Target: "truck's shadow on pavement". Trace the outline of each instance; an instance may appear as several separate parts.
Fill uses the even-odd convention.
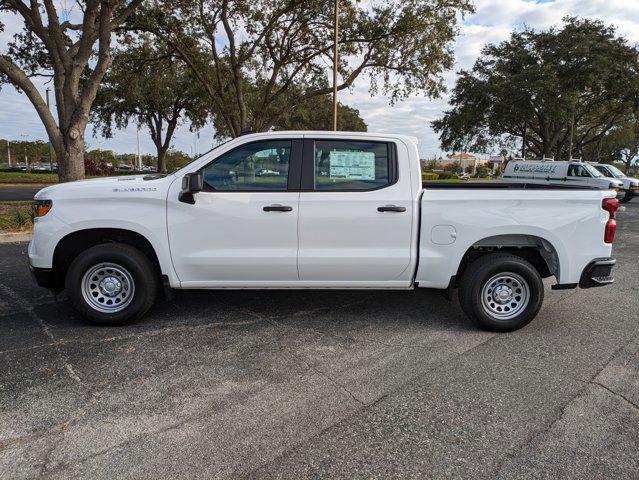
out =
[[[144,318],[124,327],[104,328],[112,334],[117,330],[129,330],[142,331],[150,329],[213,324],[219,327],[229,326],[238,327],[260,321],[302,328],[329,327],[339,325],[340,329],[371,327],[385,328],[402,325],[410,325],[421,330],[432,330],[467,331],[477,328],[463,315],[456,298],[449,302],[439,291],[429,290],[401,291],[266,290],[212,290],[208,291],[175,291],[172,299],[168,301],[160,299]],[[37,306],[34,310],[42,320],[52,327],[69,328],[73,327],[93,330],[101,328],[85,324],[62,292],[57,301]]]

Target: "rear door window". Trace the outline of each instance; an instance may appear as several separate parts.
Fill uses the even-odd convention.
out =
[[[314,150],[314,189],[318,191],[362,191],[382,188],[393,183],[393,169],[391,163],[391,146],[385,142],[338,140],[316,140]]]

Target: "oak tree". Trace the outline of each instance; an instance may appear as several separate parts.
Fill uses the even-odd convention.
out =
[[[111,50],[112,32],[124,23],[142,0],[77,0],[77,12],[63,19],[54,0],[0,0],[0,12],[9,12],[21,25],[21,29],[0,53],[0,81],[10,82],[27,96],[43,123],[56,154],[58,162],[60,181],[78,180],[84,177],[85,131],[88,123],[90,110],[101,81],[111,64]],[[56,117],[51,113],[35,81],[38,76],[51,79],[55,97]],[[0,24],[0,30],[4,30],[4,25]]]
[[[471,70],[461,70],[450,100],[452,108],[431,125],[440,135],[442,148],[449,150],[465,150],[485,151],[496,144],[514,140],[523,142],[524,151],[540,157],[566,158],[573,155],[578,155],[605,136],[631,112],[636,110],[639,99],[639,51],[621,37],[617,36],[614,29],[597,20],[581,20],[566,18],[563,27],[540,32],[528,28],[513,32],[510,39],[499,44],[488,44]]]
[[[127,35],[121,38],[117,51],[114,55],[113,66],[105,78],[96,98],[91,116],[96,129],[106,138],[112,137],[115,129],[125,128],[132,121],[147,127],[157,151],[157,172],[165,173],[167,169],[166,159],[175,130],[181,122],[188,122],[192,128],[201,128],[207,120],[207,113],[197,83],[183,63],[176,60],[172,54],[163,45],[144,36]]]

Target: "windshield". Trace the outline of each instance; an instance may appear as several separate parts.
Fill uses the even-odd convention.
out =
[[[169,173],[174,174],[184,169],[194,162],[205,156],[226,144],[235,139],[236,138],[230,138],[216,145],[209,150],[202,154],[197,156],[194,158],[189,162],[181,166],[175,170]]]
[[[616,167],[611,165],[607,165],[608,170],[610,170],[614,176],[614,177],[618,178],[622,178],[626,175],[622,172]]]
[[[593,177],[603,177],[604,175],[591,165],[586,163],[583,163],[582,165],[592,176]]]

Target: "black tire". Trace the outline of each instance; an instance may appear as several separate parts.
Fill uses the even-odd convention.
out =
[[[85,320],[93,324],[113,326],[126,324],[134,321],[142,317],[154,303],[159,287],[158,275],[150,260],[145,255],[135,248],[129,245],[117,243],[106,243],[89,248],[76,257],[70,266],[66,274],[65,287],[72,304]],[[98,300],[97,288],[93,284],[86,287],[84,295],[82,285],[85,275],[91,270],[96,268],[101,269],[101,275],[109,275],[108,263],[119,269],[115,275],[119,275],[123,272],[129,276],[117,285],[131,284],[131,294],[124,301],[116,297],[116,301],[129,302],[126,306],[106,306],[101,308],[123,308],[118,311],[103,312],[98,310],[85,298],[85,294],[94,296]],[[110,297],[104,296],[107,302],[113,303]],[[126,295],[125,291],[122,296]]]
[[[481,257],[469,265],[462,276],[459,287],[459,299],[462,309],[467,316],[482,328],[492,331],[498,331],[502,332],[513,331],[523,327],[535,318],[541,307],[544,295],[543,283],[540,275],[533,265],[520,257],[514,255],[496,253]],[[505,298],[492,297],[498,292],[490,287],[495,285],[504,291]],[[516,296],[521,294],[522,288],[526,296]],[[499,318],[507,315],[513,315],[509,318]],[[509,294],[512,300],[506,300]]]
[[[630,192],[627,192],[624,197],[620,200],[620,203],[627,203],[631,201],[634,196],[634,194],[631,190]]]

